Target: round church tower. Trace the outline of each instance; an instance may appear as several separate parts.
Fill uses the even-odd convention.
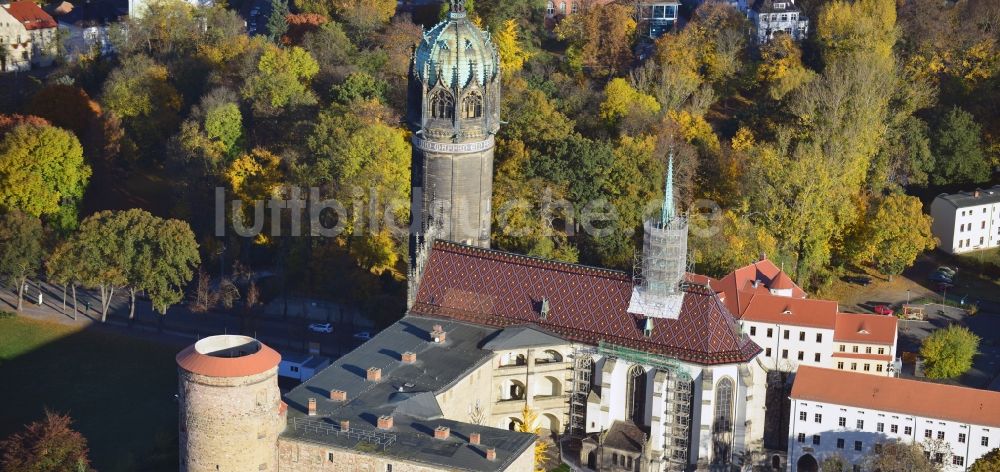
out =
[[[176,358],[179,368],[179,444],[181,472],[252,471],[277,471],[277,439],[285,424],[276,374],[281,357],[277,352],[253,338],[233,335],[207,337],[180,352]]]
[[[449,17],[426,33],[414,53],[411,69],[408,97],[408,120],[414,132],[412,178],[414,204],[412,208],[414,223],[419,223],[418,235],[425,231],[431,218],[436,218],[435,226],[441,228],[435,237],[482,247],[489,247],[490,240],[494,142],[494,134],[499,130],[500,86],[499,55],[488,34],[468,20],[461,1],[452,0]]]

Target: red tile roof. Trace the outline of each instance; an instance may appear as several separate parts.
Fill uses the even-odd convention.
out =
[[[798,287],[791,279],[787,274],[780,270],[778,273],[772,280],[768,286],[769,289],[776,290],[786,290],[791,289],[793,290]]]
[[[836,318],[836,325],[834,335],[834,341],[857,343],[895,345],[898,321],[895,316],[837,313]]]
[[[685,292],[680,316],[677,320],[656,319],[652,335],[647,338],[643,332],[644,317],[627,312],[633,288],[632,279],[622,272],[538,259],[514,254],[471,247],[437,240],[429,257],[411,314],[452,318],[498,327],[534,323],[568,339],[594,345],[605,342],[705,365],[744,362],[753,358],[762,349],[740,332],[735,320],[714,292],[706,287],[693,285]],[[539,307],[543,298],[549,301],[550,312],[545,319],[540,318]]]
[[[798,400],[817,401],[839,405],[953,421],[992,427],[1000,427],[1000,392],[984,390],[898,378],[863,374],[801,365],[795,375],[791,398]]]
[[[10,4],[4,7],[13,17],[22,23],[27,30],[31,30],[51,28],[56,28],[57,24],[53,18],[32,1],[18,1]]]
[[[835,327],[838,306],[837,302],[816,299],[793,298],[774,295],[767,293],[757,293],[752,296],[741,314],[740,320],[749,321],[831,329]]]

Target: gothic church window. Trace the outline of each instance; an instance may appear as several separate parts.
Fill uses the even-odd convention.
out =
[[[480,118],[483,113],[483,100],[482,95],[475,91],[470,93],[463,99],[463,118],[469,119]]]
[[[732,379],[727,377],[722,379],[716,386],[715,407],[713,433],[714,463],[730,463],[731,447],[733,435],[733,417],[734,385]]]
[[[634,365],[628,370],[627,397],[626,395],[627,402],[626,409],[627,418],[637,425],[644,425],[645,414],[646,388],[646,372],[641,365]]]
[[[430,101],[432,118],[447,119],[453,118],[454,102],[450,94],[442,90],[439,90],[433,94]]]

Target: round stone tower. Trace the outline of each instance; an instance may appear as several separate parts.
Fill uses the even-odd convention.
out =
[[[233,335],[225,335],[205,338],[180,352],[176,358],[179,368],[179,444],[181,472],[252,471],[277,471],[277,437],[284,427],[284,410],[277,381],[277,372],[280,356],[277,352],[253,338]]]
[[[448,18],[425,33],[413,56],[408,95],[408,121],[413,131],[413,153],[412,180],[414,200],[412,212],[418,238],[426,231],[431,218],[435,219],[434,226],[439,229],[434,237],[481,247],[489,247],[490,241],[494,143],[494,134],[499,130],[500,86],[499,55],[488,34],[480,29],[468,19],[461,0],[452,0]]]

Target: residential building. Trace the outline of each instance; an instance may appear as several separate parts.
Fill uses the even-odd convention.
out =
[[[640,33],[651,39],[656,39],[673,29],[678,20],[678,14],[680,5],[680,1],[657,1],[653,2],[640,2],[638,5],[638,26]]]
[[[825,458],[835,455],[842,457],[857,470],[863,470],[866,457],[879,452],[886,443],[900,441],[921,444],[928,458],[943,465],[945,472],[966,471],[977,459],[1000,445],[1000,392],[984,390],[891,377],[877,376],[802,365],[796,375],[791,395],[791,418],[788,429],[791,472],[814,472]]]
[[[25,0],[0,5],[0,72],[25,71],[35,67],[46,67],[51,65],[58,51],[58,26],[54,19],[32,1]]]
[[[793,40],[798,41],[803,39],[808,35],[809,21],[803,11],[791,0],[756,0],[749,6],[748,17],[754,28],[754,40],[759,44],[764,44],[770,41],[777,34],[789,34]]]
[[[799,365],[834,368],[878,375],[892,375],[898,371],[895,365],[895,352],[898,320],[894,316],[840,313],[838,302],[807,298],[806,292],[793,282],[789,276],[768,259],[763,258],[757,262],[738,269],[721,279],[709,281],[731,312],[736,315],[742,328],[763,350],[756,364],[769,371],[795,372]]]
[[[984,190],[978,190],[953,194],[941,194],[931,203],[930,214],[933,219],[932,232],[940,241],[940,249],[950,254],[961,254],[983,249],[1000,247],[1000,185]]]

